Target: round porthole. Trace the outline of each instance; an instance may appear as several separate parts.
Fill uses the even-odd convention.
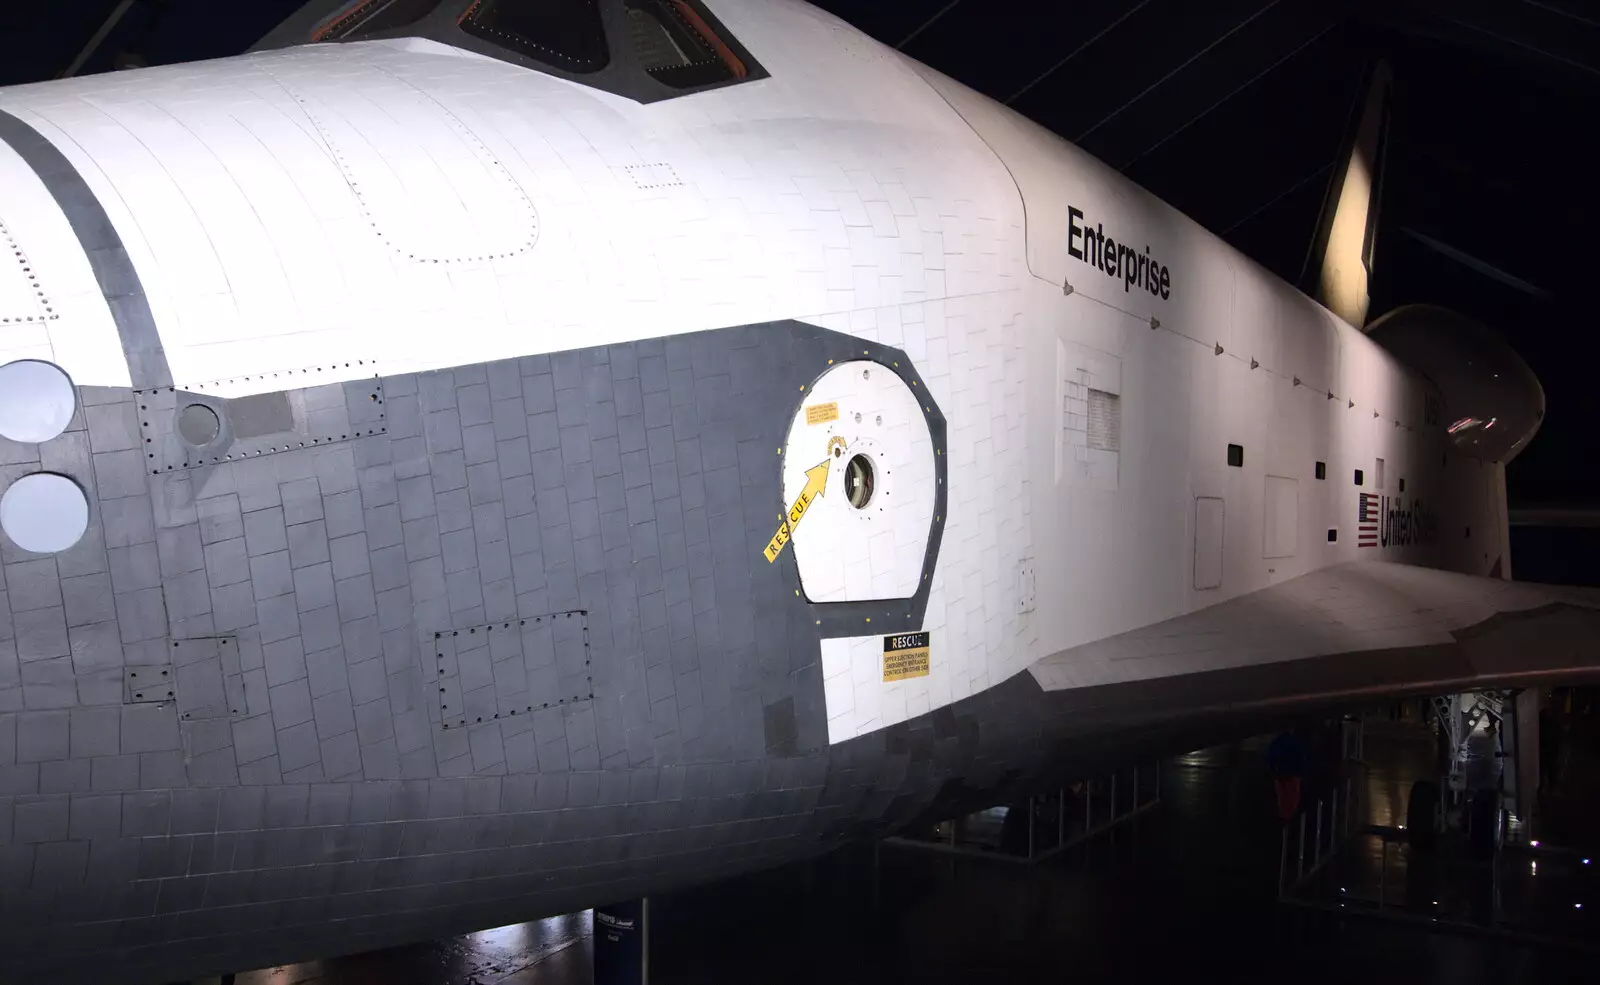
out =
[[[71,381],[65,372],[51,363],[38,360],[17,360],[0,367],[0,434],[14,441],[35,444],[48,441],[60,435],[71,421],[76,408],[76,396]]]
[[[86,496],[78,484],[66,476],[50,473],[34,473],[18,479],[0,497],[0,528],[18,547],[34,553],[52,553],[66,550],[78,542],[87,530],[89,511]]]
[[[177,425],[180,436],[191,445],[202,446],[208,445],[215,441],[220,432],[220,420],[215,410],[209,406],[199,403],[193,403],[184,407],[180,412]]]
[[[846,466],[845,473],[846,494],[851,506],[858,510],[867,508],[874,494],[876,476],[871,459],[864,454],[857,454],[850,459]]]

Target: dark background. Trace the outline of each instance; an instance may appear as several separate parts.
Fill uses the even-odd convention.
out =
[[[1590,294],[1600,273],[1592,232],[1600,213],[1595,154],[1600,123],[1600,7],[1575,0],[1204,0],[821,0],[823,6],[882,40],[1021,111],[1119,169],[1287,280],[1298,282],[1329,177],[1366,66],[1375,55],[1389,59],[1395,78],[1390,150],[1373,288],[1373,315],[1412,302],[1442,303],[1503,332],[1544,383],[1549,410],[1541,433],[1507,471],[1512,509],[1556,505],[1585,508],[1600,519],[1600,442],[1592,434],[1600,403]],[[242,51],[298,6],[299,0],[136,0],[80,73],[229,55]],[[65,71],[120,0],[0,4],[0,85],[51,78]],[[1519,577],[1600,583],[1600,529],[1515,527],[1513,556]]]

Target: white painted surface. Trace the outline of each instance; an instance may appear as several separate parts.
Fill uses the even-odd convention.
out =
[[[0,496],[0,528],[19,548],[36,553],[53,553],[69,549],[83,537],[88,525],[88,504],[83,490],[68,477],[51,473],[33,473],[17,479]]]
[[[871,361],[857,360],[832,366],[809,388],[789,431],[783,462],[785,503],[793,503],[807,484],[807,470],[826,461],[830,468],[823,496],[814,501],[793,532],[791,545],[806,596],[815,603],[903,598],[913,596],[923,578],[936,489],[935,457],[944,451],[933,447],[923,403],[891,368]],[[849,461],[862,454],[873,464],[874,490],[864,509],[851,505],[847,484]],[[807,409],[834,406],[836,419],[808,424]]]
[[[176,382],[231,396],[284,389],[283,370],[325,367],[321,382],[370,376],[378,353],[388,374],[792,317],[903,349],[948,419],[949,503],[924,627],[937,635],[926,708],[952,703],[1040,661],[1358,557],[1439,565],[1480,573],[1505,556],[1503,469],[1441,458],[1435,433],[1421,425],[1421,384],[1368,339],[1091,157],[1006,110],[801,3],[713,1],[718,17],[772,74],[768,79],[647,105],[505,63],[419,40],[319,46],[1,90],[0,106],[44,132],[82,174],[117,230],[146,291]],[[0,146],[0,218],[26,247],[60,319],[0,325],[0,358],[51,358],[83,385],[127,385],[127,373],[109,311],[66,221],[38,179]],[[1441,530],[1478,527],[1473,539],[1358,552],[1351,471],[1380,458],[1441,516]],[[1127,287],[1067,251],[1069,207],[1170,266],[1169,297]],[[805,576],[807,593],[904,592],[913,552],[898,537],[880,567],[867,539],[866,577],[851,581],[850,564]],[[909,717],[920,704],[852,695],[852,711],[836,708],[837,682],[829,688],[830,735],[847,737]],[[1298,482],[1294,556],[1267,560],[1267,474]],[[1117,395],[1117,451],[1090,444],[1088,391]],[[1227,523],[1207,526],[1206,590],[1196,584],[1196,498],[1226,502]],[[1081,687],[1121,677],[1092,663],[1053,671]],[[38,308],[9,272],[0,317]],[[1026,612],[1018,570],[1031,557],[1038,605]],[[802,523],[801,538],[838,536],[820,514]],[[792,491],[790,467],[820,457],[771,457]],[[1223,465],[1228,442],[1245,446],[1245,468]]]
[[[63,370],[51,363],[39,360],[18,360],[0,366],[0,435],[17,442],[36,444],[48,441],[60,435],[70,423],[75,412],[77,399],[71,380]]]

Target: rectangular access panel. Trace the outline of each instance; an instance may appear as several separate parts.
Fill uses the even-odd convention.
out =
[[[590,701],[593,697],[586,610],[573,610],[434,633],[435,690],[442,728],[473,727],[525,715],[541,709]]]
[[[1221,588],[1223,567],[1224,523],[1225,503],[1221,497],[1197,497],[1195,501],[1194,586],[1197,591]]]

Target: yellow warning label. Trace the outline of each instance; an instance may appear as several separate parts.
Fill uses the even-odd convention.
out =
[[[883,679],[884,683],[928,676],[930,669],[930,632],[893,635],[884,638]]]
[[[774,562],[790,539],[793,530],[803,518],[813,501],[824,494],[830,463],[826,460],[806,471],[807,482],[763,552],[769,563]]]
[[[839,415],[837,402],[829,402],[806,407],[806,419],[808,425],[812,425],[836,421]]]

